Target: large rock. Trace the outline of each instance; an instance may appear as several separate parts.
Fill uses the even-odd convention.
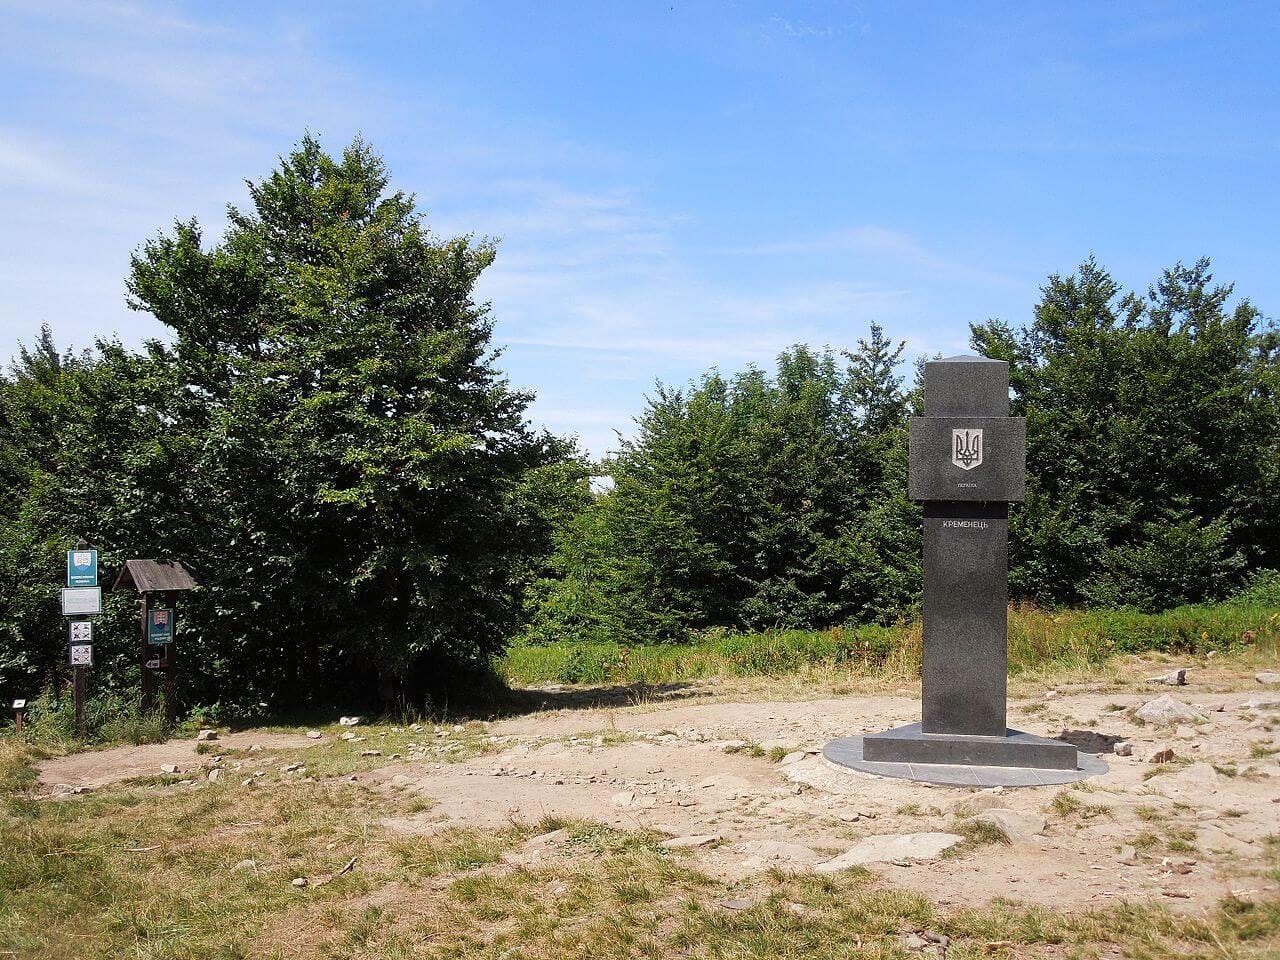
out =
[[[899,861],[926,861],[938,859],[947,849],[962,841],[962,837],[955,834],[939,832],[923,832],[899,835],[879,835],[866,837],[843,854],[817,865],[815,871],[821,873],[835,873],[858,866]]]
[[[1280,672],[1266,671],[1255,674],[1255,680],[1259,683],[1265,685],[1280,685]]]
[[[1140,706],[1134,714],[1135,718],[1157,726],[1173,726],[1181,723],[1203,721],[1204,716],[1187,704],[1167,694]]]
[[[998,828],[1013,842],[1026,842],[1036,835],[1043,833],[1047,824],[1046,818],[1038,813],[1026,813],[1004,808],[995,808],[980,813],[974,819],[979,822],[987,823]]]
[[[1186,684],[1187,668],[1179,668],[1168,673],[1152,677],[1146,678],[1146,683],[1154,683],[1172,686],[1181,686]]]

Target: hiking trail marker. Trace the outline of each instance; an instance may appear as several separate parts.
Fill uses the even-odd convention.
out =
[[[102,614],[102,590],[98,583],[98,551],[81,539],[74,549],[66,551],[66,585],[61,592],[62,614],[69,617],[68,658],[73,674],[73,701],[76,731],[82,730],[87,681],[86,670],[93,665],[93,623],[87,617]]]
[[[1064,741],[1047,739],[1007,728],[1008,503],[1021,501],[1025,496],[1026,420],[1009,416],[1009,364],[1003,361],[964,356],[926,363],[924,370],[924,416],[910,418],[908,496],[924,505],[922,721],[880,733],[835,740],[824,747],[824,756],[833,763],[876,774],[956,786],[1025,786],[1071,782],[1106,770],[1105,763]]]
[[[141,595],[141,636],[140,661],[142,668],[142,704],[144,711],[153,710],[156,690],[156,673],[162,673],[166,717],[171,720],[176,716],[175,682],[176,662],[176,604],[179,593],[199,586],[190,572],[180,561],[172,560],[128,559],[112,589],[116,591],[134,589]]]

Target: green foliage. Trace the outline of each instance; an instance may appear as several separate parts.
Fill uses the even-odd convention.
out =
[[[637,423],[637,434],[608,465],[615,485],[563,531],[552,566],[555,576],[540,583],[528,641],[644,642],[671,641],[700,628],[807,628],[852,620],[886,620],[912,604],[918,591],[918,510],[905,500],[907,400],[893,372],[902,351],[873,326],[871,338],[843,357],[798,346],[780,355],[774,377],[754,368],[729,379],[712,372],[684,390],[659,385]]]
[[[544,570],[554,529],[587,498],[586,467],[567,442],[529,429],[524,418],[530,395],[512,389],[493,364],[488,309],[472,300],[473,285],[495,255],[490,243],[431,236],[407,195],[389,191],[383,163],[360,141],[333,159],[308,137],[266,179],[250,185],[251,208],[230,210],[227,234],[210,248],[195,221],[178,222],[134,254],[128,285],[131,305],[165,323],[171,335],[137,353],[103,342],[92,355],[59,355],[47,331],[0,383],[0,615],[0,690],[29,694],[65,671],[65,628],[55,606],[62,551],[81,535],[100,547],[107,586],[125,557],[176,556],[191,564],[203,586],[181,602],[182,699],[210,704],[217,714],[324,704],[419,703],[429,688],[447,682],[447,663],[484,660],[521,624],[525,590]],[[137,684],[136,615],[130,598],[117,597],[103,618],[95,683],[122,687]]]
[[[1011,582],[1015,593],[1045,603],[1131,604],[1150,610],[1227,596],[1249,569],[1275,564],[1280,538],[1280,408],[1277,402],[1276,334],[1247,300],[1229,308],[1232,286],[1214,285],[1207,260],[1167,270],[1145,296],[1127,293],[1091,258],[1072,277],[1050,276],[1031,324],[1019,332],[997,321],[973,326],[973,345],[986,355],[1011,361],[1015,413],[1027,416],[1029,485],[1026,503],[1011,518]]]

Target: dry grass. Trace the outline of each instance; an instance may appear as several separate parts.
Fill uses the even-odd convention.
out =
[[[228,782],[190,786],[135,783],[57,802],[29,798],[29,759],[22,749],[6,743],[0,757],[7,809],[0,821],[0,952],[26,958],[331,958],[403,960],[407,958],[641,958],[905,957],[902,933],[924,927],[952,938],[951,960],[985,956],[1091,956],[1122,951],[1133,957],[1261,958],[1280,944],[1280,904],[1229,900],[1200,917],[1179,917],[1158,906],[1120,905],[1104,911],[1070,915],[1002,902],[985,909],[942,911],[916,893],[884,887],[866,870],[826,877],[774,873],[733,884],[704,875],[691,855],[661,849],[657,833],[623,832],[583,820],[512,824],[502,830],[444,829],[432,835],[397,836],[383,826],[383,818],[409,813],[414,800],[376,793],[336,776],[320,782],[273,780],[255,788]],[[525,849],[528,837],[561,830],[559,843]],[[1001,842],[975,829],[970,844]],[[309,880],[305,888],[291,886],[295,876]]]

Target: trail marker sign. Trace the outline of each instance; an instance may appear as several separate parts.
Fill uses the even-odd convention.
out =
[[[174,634],[174,625],[173,608],[148,608],[148,643],[154,645],[162,645],[172,642]]]
[[[70,647],[70,665],[74,667],[88,667],[93,665],[93,648],[92,644],[72,644]]]
[[[67,564],[66,583],[68,587],[98,587],[98,553],[96,549],[77,549],[67,551]]]

